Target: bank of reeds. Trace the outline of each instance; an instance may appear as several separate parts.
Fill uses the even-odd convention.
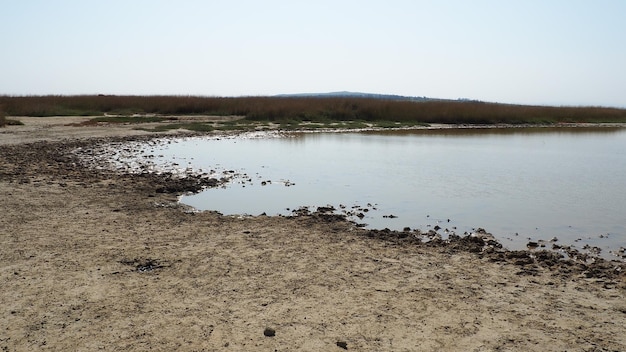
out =
[[[1,105],[0,107],[0,127],[2,127],[6,126],[7,123],[4,111]]]
[[[433,100],[429,101],[408,101],[350,97],[210,97],[188,96],[95,96],[91,95],[71,96],[50,96],[0,96],[0,105],[4,105],[5,113],[11,116],[42,116],[71,115],[94,116],[106,114],[124,115],[141,114],[174,115],[234,115],[245,116],[248,120],[281,122],[290,121],[308,121],[317,122],[340,121],[394,121],[406,123],[435,123],[480,124],[508,123],[512,124],[533,123],[586,122],[626,122],[626,109],[599,107],[561,107],[517,105],[464,101]]]

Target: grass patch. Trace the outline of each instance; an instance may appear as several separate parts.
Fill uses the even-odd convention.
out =
[[[23,125],[22,121],[7,118],[2,105],[0,105],[0,127],[10,126],[14,126]]]
[[[426,127],[430,126],[430,124],[421,122],[407,122],[387,121],[375,121],[372,123],[372,127],[383,128],[397,128],[418,127],[416,126]]]
[[[151,132],[164,132],[172,130],[183,129],[191,131],[202,132],[210,132],[216,129],[212,124],[204,123],[176,123],[174,124],[169,124],[157,126],[151,129],[145,128],[138,128],[138,129]]]
[[[254,129],[254,126],[248,125],[219,125],[215,127],[216,130],[225,131],[243,131],[250,130]]]
[[[170,118],[154,116],[145,117],[147,116],[104,116],[102,117],[96,117],[90,120],[91,122],[98,123],[102,122],[105,123],[140,123],[161,122],[172,119]]]
[[[329,128],[329,124],[315,123],[308,123],[304,124],[300,124],[301,128],[306,129],[313,129],[311,130],[320,129]]]
[[[377,121],[373,123],[374,127],[385,128],[398,128],[403,127],[403,124],[401,122],[389,121]]]
[[[342,121],[339,123],[335,123],[331,125],[331,128],[337,128],[356,129],[360,129],[372,127],[370,125],[362,121]]]
[[[5,119],[5,125],[10,126],[20,126],[24,125],[23,122],[22,122],[18,120],[12,119],[8,118],[10,119]]]

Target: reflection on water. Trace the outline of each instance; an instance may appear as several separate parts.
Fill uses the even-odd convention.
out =
[[[623,128],[617,127],[586,127],[584,128],[576,127],[510,127],[500,128],[491,126],[481,127],[472,126],[471,128],[449,128],[427,129],[403,130],[373,131],[366,131],[361,133],[366,134],[389,135],[397,135],[401,136],[406,135],[444,136],[464,136],[483,137],[489,135],[514,135],[563,134],[586,135],[594,134],[597,135],[618,133],[623,131]]]
[[[225,189],[211,189],[196,195],[183,197],[182,202],[200,209],[216,210],[226,214],[290,214],[289,210],[304,206],[358,206],[368,209],[361,221],[374,228],[400,229],[407,227],[429,230],[437,226],[458,233],[471,232],[473,227],[482,227],[493,233],[509,248],[522,248],[530,240],[557,238],[561,244],[572,244],[581,249],[585,244],[615,249],[626,245],[626,135],[625,129],[539,128],[517,128],[513,129],[464,129],[350,133],[298,133],[289,138],[208,140],[192,139],[169,145],[161,154],[166,158],[186,158],[194,167],[208,169],[218,166],[248,174]]]

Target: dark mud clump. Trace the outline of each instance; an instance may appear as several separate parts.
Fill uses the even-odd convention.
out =
[[[422,239],[419,235],[420,233],[417,231],[413,232],[409,231],[396,231],[385,228],[381,230],[374,229],[365,231],[364,234],[366,237],[379,239],[383,240],[397,244],[406,245],[423,245],[424,243]]]
[[[192,174],[182,177],[166,171],[160,174],[147,172],[139,173],[124,172],[95,167],[73,152],[78,149],[90,150],[94,144],[102,143],[125,142],[145,140],[150,140],[145,137],[109,137],[87,140],[75,140],[59,142],[50,142],[44,141],[27,144],[0,146],[0,154],[2,158],[0,162],[0,178],[22,183],[28,183],[37,178],[49,179],[48,181],[62,185],[69,181],[83,182],[88,183],[114,179],[119,181],[126,180],[133,184],[137,190],[146,193],[160,193],[177,194],[198,192],[205,188],[217,187],[226,181]]]
[[[168,174],[158,180],[158,185],[156,189],[156,193],[176,193],[174,194],[190,192],[195,193],[207,188],[211,188],[219,186],[222,182],[215,178],[206,178],[199,176],[190,175],[183,178],[175,177],[171,174]]]
[[[417,230],[409,231],[396,231],[385,229],[383,230],[363,230],[363,235],[366,237],[385,241],[401,245],[411,245],[436,249],[452,254],[462,252],[469,252],[493,262],[502,262],[520,267],[519,275],[538,275],[542,269],[546,270],[555,275],[565,278],[583,277],[604,280],[626,280],[626,263],[611,261],[598,257],[590,257],[571,248],[565,254],[552,250],[506,250],[497,240],[480,228],[477,233],[460,236],[453,234],[444,239],[438,234],[433,231],[426,233],[422,233]]]
[[[356,225],[348,219],[346,215],[333,213],[336,209],[333,207],[317,207],[316,211],[312,211],[307,207],[300,207],[300,208],[292,210],[292,214],[291,218],[307,218],[310,222],[325,223],[329,224],[334,223],[338,224],[342,223],[352,225]]]
[[[157,259],[147,258],[136,258],[134,259],[124,259],[118,262],[120,263],[129,266],[133,267],[135,271],[143,273],[144,272],[150,272],[158,269],[162,269],[169,266],[169,265]]]

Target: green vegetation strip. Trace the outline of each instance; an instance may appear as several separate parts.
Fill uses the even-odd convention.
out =
[[[215,127],[210,124],[202,123],[175,123],[173,124],[169,124],[157,126],[151,129],[145,128],[140,128],[138,129],[154,132],[162,132],[171,130],[182,129],[199,132],[209,132],[215,130]]]
[[[155,116],[146,117],[140,116],[105,116],[103,117],[97,117],[90,120],[92,122],[124,123],[138,123],[159,122],[166,121],[172,118],[159,117]]]

